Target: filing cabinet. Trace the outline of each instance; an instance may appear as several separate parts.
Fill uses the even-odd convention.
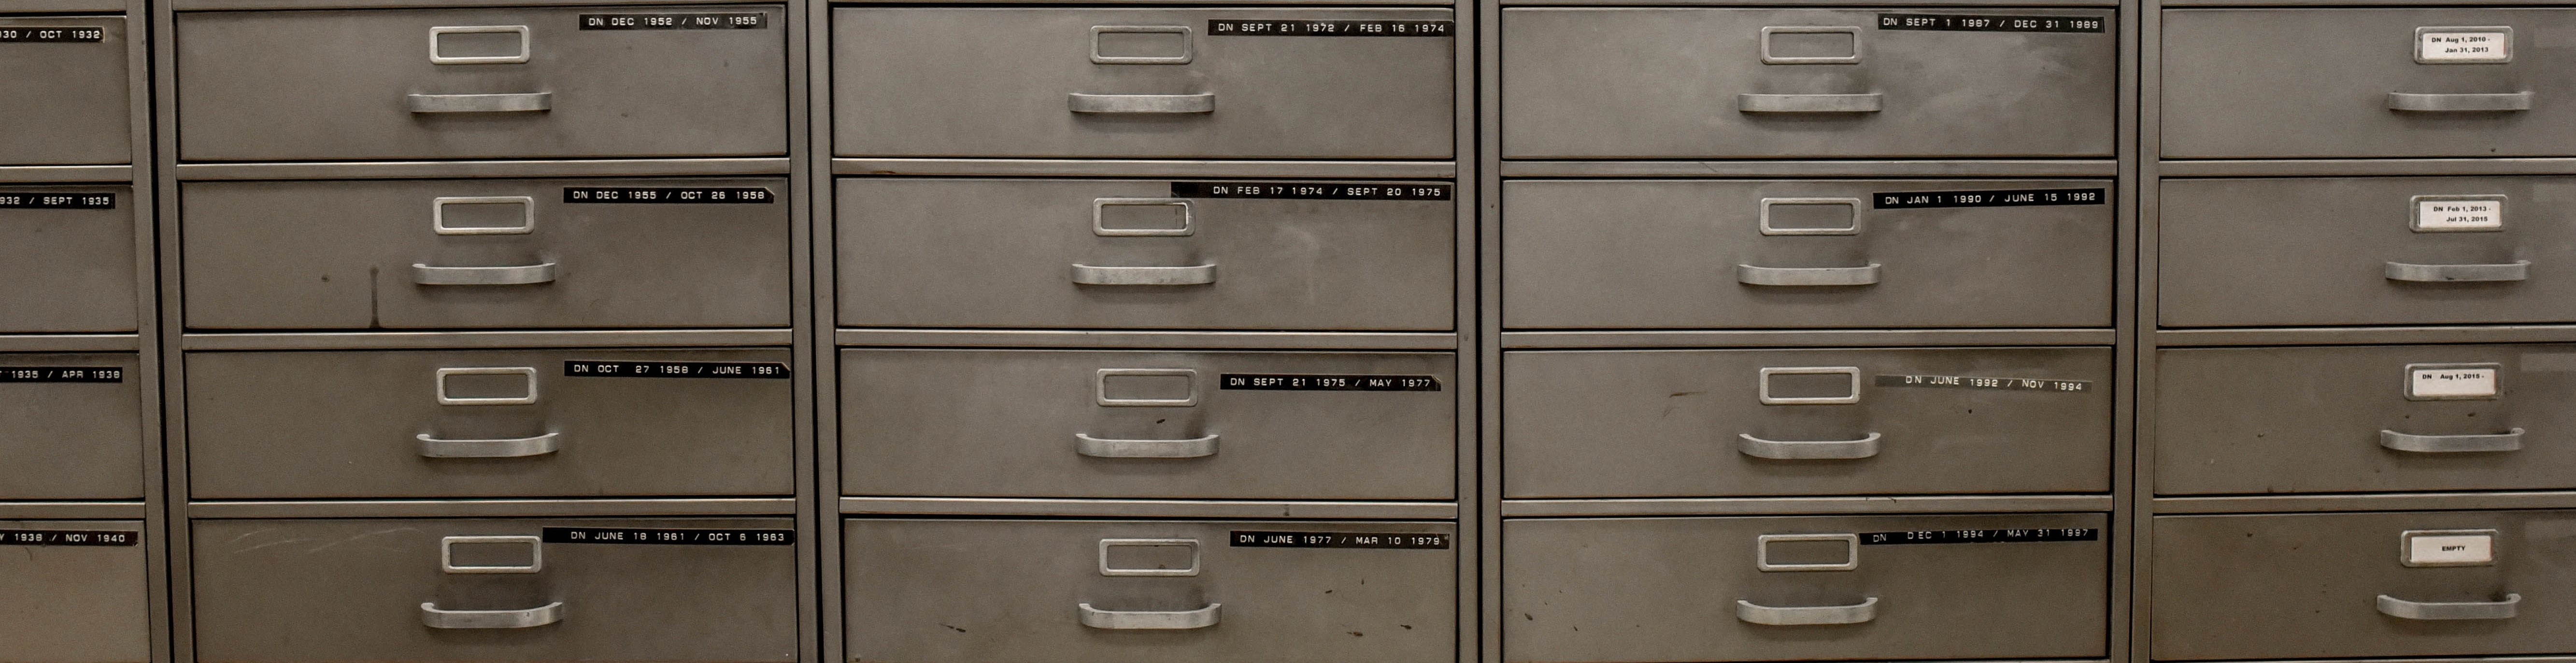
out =
[[[1093,351],[844,349],[841,358],[842,475],[846,494],[1118,498],[1448,500],[1455,496],[1456,358],[1448,353]]]
[[[1596,180],[1513,180],[1503,184],[1503,324],[1513,328],[1747,328],[2082,327],[2110,325],[2114,225],[2105,181],[1886,180],[1882,181]]]
[[[1177,663],[1246,655],[1287,663],[1412,663],[1456,658],[1456,526],[1443,522],[1196,521],[1060,521],[853,519],[845,523],[850,658],[931,663],[982,661]]]
[[[190,161],[248,161],[767,156],[787,153],[787,33],[782,5],[663,5],[627,6],[180,12],[176,20],[178,158]]]
[[[1506,520],[1503,535],[1503,660],[1513,662],[1567,661],[1858,660],[2012,658],[2089,658],[2105,656],[2109,548],[2102,538],[2105,514],[2017,514],[2013,515],[1541,519]]]
[[[152,660],[146,592],[147,565],[142,543],[143,523],[132,521],[18,520],[0,522],[0,659],[33,663],[142,663]]]
[[[189,182],[180,187],[187,323],[193,329],[316,329],[744,327],[788,325],[790,217],[783,178]]]
[[[0,289],[0,333],[73,333],[130,332],[136,329],[135,207],[129,186],[0,185],[0,281],[10,285]]]
[[[191,490],[201,499],[778,495],[792,494],[793,420],[789,357],[784,349],[634,350],[556,350],[204,352],[187,355]]]
[[[145,434],[142,429],[140,357],[132,353],[0,353],[0,501],[103,500],[137,500],[144,495]]]
[[[1501,142],[1504,158],[1660,159],[1683,158],[1766,159],[1797,157],[2112,157],[2118,84],[2117,33],[2111,9],[1809,8],[1516,7],[1501,11]],[[1997,19],[2029,23],[2004,30],[1985,25]]]
[[[1292,158],[1444,159],[1452,157],[1456,95],[1455,18],[1450,9],[1405,8],[870,7],[833,9],[835,151],[838,155],[899,157]]]
[[[195,658],[208,662],[380,660],[467,661],[657,660],[662,661],[796,661],[798,622],[793,523],[784,518],[592,519],[469,519],[200,520],[193,523]]]
[[[63,165],[122,164],[132,161],[128,23],[122,16],[18,15],[0,12],[0,68],[11,72],[9,85],[0,90],[0,117],[8,118],[10,130],[0,136],[0,165]]]

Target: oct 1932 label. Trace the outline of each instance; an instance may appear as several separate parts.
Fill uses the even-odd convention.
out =
[[[97,27],[63,26],[59,27],[26,26],[0,26],[0,43],[98,43],[104,40],[104,29]]]
[[[2099,539],[2099,530],[2092,528],[2033,528],[2019,529],[1939,530],[1865,533],[1859,534],[1861,545],[1953,544],[1976,543],[2015,543],[2093,541]]]
[[[544,527],[540,539],[545,543],[624,544],[649,545],[791,545],[794,541],[794,530],[744,529],[685,529]]]
[[[1454,22],[1442,20],[1209,20],[1208,33],[1213,36],[1331,36],[1446,37],[1454,34]]]
[[[0,529],[0,545],[33,546],[131,546],[139,543],[139,533],[130,531],[29,530]]]
[[[94,210],[115,209],[116,195],[112,193],[16,193],[0,192],[0,209],[90,209]]]
[[[1432,183],[1362,183],[1252,182],[1172,182],[1171,187],[1172,196],[1180,198],[1247,198],[1357,200],[1409,200],[1416,201],[1449,200],[1451,196],[1451,185]]]
[[[584,14],[580,16],[580,30],[710,30],[733,29],[763,29],[767,27],[766,16],[760,13],[675,13],[671,14]]]
[[[1450,547],[1449,535],[1441,533],[1318,532],[1274,531],[1232,531],[1229,539],[1231,547],[1334,548],[1404,549],[1446,549]]]
[[[764,379],[786,379],[792,377],[791,370],[785,363],[764,362],[597,361],[592,360],[573,360],[565,362],[564,375],[568,377],[703,378]]]
[[[762,187],[675,188],[634,187],[566,187],[563,191],[563,203],[675,204],[764,204],[777,202],[774,193]]]
[[[1878,17],[1878,29],[1888,30],[2019,32],[2066,33],[2103,33],[2107,31],[2107,21],[2101,17],[2075,16],[2038,16],[1881,13]]]
[[[2093,205],[2106,204],[2108,190],[2101,188],[2084,189],[2039,189],[2017,190],[1961,191],[1890,192],[1872,194],[1874,209],[1889,209],[2073,205]]]
[[[1221,374],[1220,389],[1229,390],[1317,391],[1440,391],[1440,383],[1434,375],[1339,375],[1317,374]]]
[[[119,383],[124,381],[124,369],[120,367],[0,367],[0,383]]]

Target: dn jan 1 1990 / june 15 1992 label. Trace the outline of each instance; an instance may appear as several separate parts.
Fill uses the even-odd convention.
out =
[[[1258,198],[1281,199],[1437,201],[1451,199],[1451,185],[1434,183],[1326,183],[1304,182],[1176,182],[1171,183],[1172,196],[1180,198]]]
[[[2058,16],[1882,13],[1878,15],[1878,29],[1887,30],[2065,33],[2106,33],[2108,28],[2106,18],[2090,16]]]
[[[2098,205],[2107,203],[2108,190],[2104,188],[2074,188],[2070,189],[2035,189],[2011,190],[1882,192],[1872,194],[1873,209],[1890,209],[2080,205]]]
[[[792,545],[795,533],[791,530],[748,529],[594,528],[567,527],[546,527],[541,530],[541,540],[546,543],[565,543],[659,545]]]
[[[1231,547],[1328,548],[1418,549],[1430,550],[1450,548],[1449,535],[1438,533],[1328,532],[1264,531],[1232,531],[1229,539]]]
[[[92,193],[88,192],[58,193],[43,192],[25,193],[0,192],[0,209],[75,209],[94,210],[115,209],[116,195],[112,193]]]
[[[129,546],[139,544],[139,533],[130,531],[35,530],[0,529],[0,545],[31,546]]]
[[[672,13],[668,14],[584,14],[580,16],[580,30],[698,30],[765,29],[768,23],[763,13]]]
[[[563,192],[563,203],[625,204],[767,204],[776,202],[775,194],[766,188],[756,187],[564,187]]]
[[[104,41],[104,29],[96,27],[74,26],[0,26],[0,43],[98,43]]]
[[[1454,33],[1454,22],[1444,20],[1233,20],[1213,19],[1208,22],[1208,33],[1213,36],[1326,36],[1447,37]]]
[[[762,379],[786,379],[792,376],[791,369],[784,363],[770,362],[615,361],[572,360],[565,362],[564,375],[568,377],[701,378]]]
[[[1233,374],[1221,374],[1220,389],[1229,390],[1306,391],[1440,391],[1440,383],[1436,377],[1427,375],[1341,375],[1319,374]]]

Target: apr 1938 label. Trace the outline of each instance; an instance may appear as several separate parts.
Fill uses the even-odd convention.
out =
[[[118,383],[124,381],[124,369],[120,367],[42,367],[23,366],[19,367],[0,367],[0,383]]]

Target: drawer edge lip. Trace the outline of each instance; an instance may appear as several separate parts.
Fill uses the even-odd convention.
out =
[[[1257,177],[1428,179],[1449,179],[1457,176],[1460,168],[1455,160],[1239,160],[1215,159],[1049,159],[989,158],[967,159],[833,157],[832,171],[835,176],[993,176],[1026,177],[1051,176],[1195,179]]]
[[[517,331],[407,331],[188,333],[181,336],[180,349],[190,351],[246,350],[558,348],[736,347],[749,348],[788,346],[795,335],[788,329],[701,329],[697,330],[539,330]]]
[[[1663,330],[1503,331],[1501,347],[1506,350],[1565,349],[1755,348],[1797,348],[1875,346],[2110,346],[2116,342],[2119,333],[2109,328],[2070,328],[2066,329],[1841,329],[1807,330]]]
[[[467,499],[236,501],[192,501],[185,506],[188,519],[380,518],[533,517],[682,516],[725,516],[744,515],[789,517],[795,515],[798,500],[791,497],[760,497],[752,498]]]
[[[2265,159],[2167,159],[2154,164],[2160,177],[2167,178],[2404,176],[2413,177],[2503,175],[2576,175],[2576,157],[2494,157],[2489,158],[2335,158]],[[2333,2],[2338,5],[2353,4],[2349,2]],[[2441,3],[2410,3],[2405,5]]]
[[[173,0],[169,3],[178,11],[247,10],[272,9],[354,9],[377,8],[460,8],[455,0]],[[590,4],[645,5],[775,5],[784,0],[617,0]],[[476,0],[463,8],[536,6],[561,6],[567,4],[564,0]]]
[[[1726,178],[1886,177],[1895,178],[1953,177],[1994,178],[2114,178],[2118,173],[2117,159],[2071,158],[2061,159],[1707,160],[1561,160],[1553,159],[1505,160],[1498,171],[1504,178],[1582,178],[1605,177]]]
[[[0,352],[12,353],[23,352],[137,352],[141,346],[138,336],[130,332],[120,333],[88,334],[0,334]]]
[[[1450,332],[1328,332],[1071,330],[1024,329],[918,329],[842,328],[834,331],[834,343],[844,349],[871,348],[997,348],[1225,350],[1377,350],[1454,351],[1463,346],[1458,334]]]
[[[0,165],[0,186],[72,183],[119,184],[131,184],[134,170],[131,165]]]
[[[2160,329],[2153,332],[2152,340],[2158,348],[2246,346],[2316,346],[2339,345],[2440,344],[2554,343],[2576,342],[2576,324],[2542,325],[2438,325],[2370,327],[2296,327]]]
[[[1499,510],[1504,518],[1616,517],[1621,516],[1707,516],[2021,513],[2110,512],[2116,500],[2108,494],[2043,494],[2039,495],[1947,495],[1901,496],[1656,498],[1550,499],[1504,499]]]
[[[2493,491],[2485,492],[2412,493],[2355,493],[2206,496],[2158,496],[2152,499],[2152,512],[2155,516],[2324,512],[2576,509],[2576,491]]]
[[[842,516],[976,516],[1234,519],[1391,520],[1455,521],[1460,511],[1456,502],[1392,501],[1197,500],[1179,499],[1081,499],[843,496],[838,507]]]
[[[0,501],[0,520],[140,520],[148,517],[146,504],[139,501]]]
[[[751,157],[741,158],[610,159],[427,160],[321,162],[309,161],[277,162],[182,162],[171,171],[181,181],[418,179],[425,178],[491,178],[540,179],[574,177],[701,177],[788,176],[791,160],[785,157]]]

